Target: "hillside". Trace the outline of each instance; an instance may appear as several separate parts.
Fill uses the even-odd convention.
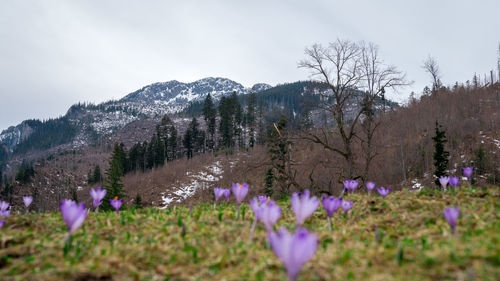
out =
[[[206,95],[211,94],[216,100],[225,95],[235,92],[241,95],[265,90],[272,87],[266,84],[257,84],[251,88],[246,88],[237,82],[224,78],[215,78],[209,77],[190,83],[184,83],[173,80],[168,82],[155,83],[144,87],[116,101],[109,101],[97,105],[84,103],[79,103],[72,106],[65,115],[59,118],[42,122],[38,120],[27,120],[16,126],[12,126],[0,133],[0,142],[7,146],[12,153],[22,154],[30,150],[45,149],[48,144],[52,147],[62,144],[68,144],[66,148],[78,148],[90,144],[100,137],[111,134],[121,129],[126,125],[138,120],[154,118],[166,114],[179,113],[192,102],[204,99]],[[52,126],[55,122],[64,123],[66,126]],[[68,134],[63,138],[58,138],[57,134]],[[35,143],[48,143],[43,145],[31,145]],[[68,133],[68,126],[71,130]]]
[[[408,188],[415,189],[433,185],[433,138],[436,119],[441,124],[448,138],[446,148],[450,153],[448,171],[449,175],[458,174],[462,166],[471,165],[476,167],[474,179],[479,184],[498,184],[500,177],[500,144],[499,91],[496,87],[445,89],[435,94],[412,100],[404,106],[379,112],[380,128],[374,139],[377,154],[370,167],[369,179],[381,185],[404,189]],[[193,159],[186,159],[182,149],[179,158],[145,171],[128,172],[123,179],[128,204],[132,204],[136,195],[140,193],[146,205],[164,208],[173,204],[197,203],[211,198],[211,189],[218,186],[229,186],[235,176],[251,184],[259,194],[265,190],[265,174],[272,164],[269,153],[269,145],[258,145],[253,148],[235,148],[234,152],[222,151],[211,153],[203,150],[196,152]],[[75,190],[79,199],[90,204],[88,190],[105,182],[88,184],[88,174],[98,164],[103,172],[107,169],[114,142],[123,142],[128,152],[136,142],[150,141],[155,134],[158,119],[142,119],[130,123],[113,134],[100,139],[92,145],[74,149],[56,148],[33,154],[35,175],[29,183],[15,182],[12,194],[13,202],[20,202],[22,194],[41,194],[34,204],[40,210],[57,210],[59,198],[69,197]],[[306,131],[292,129],[289,140],[293,143],[291,153],[294,161],[291,168],[299,185],[316,193],[324,192],[338,195],[342,189],[341,178],[345,165],[341,157],[305,139]],[[278,94],[263,94],[273,89],[262,92],[265,106],[275,103],[275,110],[267,111],[269,117],[280,112],[277,107],[282,100]],[[171,120],[179,131],[178,136],[182,136],[192,119],[179,116]],[[356,158],[356,167],[360,172],[363,168],[363,143],[357,141],[353,147]],[[286,88],[293,95],[293,90],[301,87],[300,82],[276,87]],[[22,162],[22,158],[13,158],[9,163],[14,171]],[[264,126],[270,125],[275,119],[268,117]],[[275,197],[280,198],[280,187],[276,186]],[[321,127],[312,127],[309,132],[322,131]],[[205,128],[204,120],[199,120],[201,131]]]
[[[198,280],[287,280],[284,268],[268,245],[266,231],[260,222],[252,241],[248,240],[254,216],[248,204],[248,195],[239,219],[235,219],[235,205],[232,198],[229,204],[221,204],[214,210],[212,200],[189,207],[174,206],[164,210],[154,208],[125,210],[118,213],[89,213],[82,227],[73,236],[72,247],[66,256],[63,251],[66,229],[60,213],[28,214],[11,215],[1,232],[0,273],[4,280]],[[318,248],[312,259],[304,266],[297,280],[497,280],[500,276],[500,249],[498,241],[500,232],[499,201],[500,195],[498,187],[477,188],[464,186],[461,190],[444,192],[427,188],[418,192],[402,191],[390,193],[384,200],[377,194],[350,194],[346,197],[355,202],[347,218],[339,210],[332,216],[333,231],[329,230],[327,218],[323,209],[319,207],[303,226],[318,235]],[[283,212],[275,228],[285,227],[291,231],[295,230],[295,219],[288,200],[279,202]],[[457,227],[458,235],[453,235],[441,212],[447,206],[459,206],[461,214]]]

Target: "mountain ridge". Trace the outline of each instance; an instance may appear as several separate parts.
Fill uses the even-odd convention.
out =
[[[124,96],[120,99],[103,102],[96,105],[83,103],[78,103],[71,106],[64,115],[50,120],[68,119],[69,122],[79,128],[73,141],[74,145],[86,145],[90,139],[108,134],[134,121],[148,117],[153,118],[160,115],[178,113],[188,107],[191,102],[203,100],[209,93],[216,100],[223,96],[235,92],[240,95],[252,92],[259,92],[271,88],[268,84],[258,83],[249,88],[231,79],[219,77],[208,77],[186,83],[175,80],[152,83]],[[33,126],[30,125],[30,121],[40,121],[29,119],[0,131],[0,143],[8,147],[9,152],[14,152],[16,146],[29,137],[34,131]]]

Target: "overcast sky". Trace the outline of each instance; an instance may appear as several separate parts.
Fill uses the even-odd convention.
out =
[[[445,85],[470,79],[475,72],[483,74],[495,69],[500,33],[500,1],[422,0],[409,1],[395,0],[338,1],[332,0],[275,1],[269,0],[132,1],[118,0],[45,1],[1,0],[0,8],[0,130],[29,118],[48,118],[63,115],[69,106],[80,101],[100,102],[121,97],[152,82],[175,80],[187,82],[210,76],[226,77],[248,86],[261,82],[274,84],[309,79],[309,72],[297,68],[297,62],[304,58],[304,48],[315,43],[327,43],[338,38],[370,41],[379,45],[383,59],[405,71],[414,82],[413,86],[401,91],[399,100],[404,100],[411,91],[419,92],[431,80],[421,68],[423,60],[430,54],[438,59]]]

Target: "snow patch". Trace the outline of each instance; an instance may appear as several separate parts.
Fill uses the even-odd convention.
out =
[[[161,192],[162,200],[162,205],[159,209],[164,209],[168,207],[172,202],[180,203],[189,197],[193,196],[199,188],[204,189],[209,188],[222,177],[221,175],[223,171],[221,167],[220,161],[216,161],[216,162],[206,168],[207,171],[201,171],[197,173],[193,173],[188,171],[187,170],[186,175],[188,182],[175,188],[175,187],[162,193]]]

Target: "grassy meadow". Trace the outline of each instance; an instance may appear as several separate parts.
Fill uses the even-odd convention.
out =
[[[259,222],[253,241],[249,241],[254,216],[248,204],[244,204],[238,220],[235,218],[235,203],[218,205],[215,210],[212,202],[192,206],[177,206],[163,210],[150,208],[125,210],[119,213],[89,213],[82,227],[73,235],[71,248],[65,252],[64,242],[67,230],[60,213],[24,214],[11,214],[0,232],[0,280],[240,280],[287,280],[284,267],[269,247],[264,226]],[[425,188],[421,191],[394,191],[384,199],[377,194],[354,193],[345,197],[355,202],[346,218],[340,208],[334,215],[332,232],[329,227],[326,214],[321,205],[312,216],[306,220],[305,227],[318,234],[319,244],[316,254],[302,269],[299,280],[500,280],[500,187],[491,187],[444,191]],[[447,206],[459,206],[461,213],[457,228],[457,235],[453,235],[441,212]],[[282,215],[276,226],[295,230],[295,219],[288,200],[281,200]]]

